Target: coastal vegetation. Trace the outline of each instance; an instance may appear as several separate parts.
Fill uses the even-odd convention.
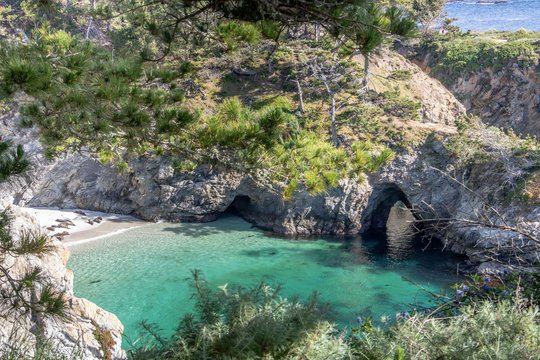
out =
[[[521,68],[531,67],[538,62],[540,55],[540,48],[538,44],[539,33],[533,31],[521,30],[514,32],[504,32],[494,31],[478,33],[464,32],[458,29],[453,29],[445,34],[435,34],[423,41],[420,47],[420,53],[426,52],[433,55],[428,64],[435,75],[441,78],[445,83],[450,84],[456,80],[480,71],[489,69],[496,72],[509,64],[514,64]]]
[[[64,30],[53,29],[47,22],[28,35],[28,43],[5,43],[0,54],[3,97],[8,98],[18,91],[23,91],[33,99],[22,104],[23,126],[39,126],[48,156],[52,157],[66,151],[89,147],[95,152],[102,163],[114,163],[123,171],[129,171],[129,159],[140,156],[171,156],[179,171],[191,171],[201,164],[215,163],[250,173],[266,181],[283,183],[284,194],[292,194],[300,185],[315,193],[337,186],[337,179],[356,177],[361,181],[366,173],[372,172],[393,158],[394,148],[402,146],[400,139],[388,144],[379,132],[360,138],[347,135],[351,117],[369,111],[385,110],[376,118],[370,118],[370,123],[381,123],[380,117],[398,116],[416,119],[420,105],[392,90],[382,94],[368,93],[366,101],[357,101],[362,95],[354,82],[347,83],[356,73],[359,66],[344,55],[335,59],[330,38],[324,39],[322,47],[311,48],[311,38],[279,45],[272,55],[273,68],[271,74],[264,71],[254,79],[244,79],[230,72],[230,63],[239,68],[260,68],[269,41],[261,42],[268,27],[235,21],[220,22],[214,29],[218,41],[208,40],[208,48],[199,48],[180,64],[167,58],[160,62],[146,61],[146,56],[115,55],[105,48]],[[291,77],[314,56],[327,63],[341,64],[346,73],[332,93],[333,98],[341,102],[339,108],[332,110],[332,138],[330,138],[323,86],[313,74],[302,83],[303,113],[297,113]],[[235,97],[240,87],[251,87],[260,82],[259,77],[271,76],[262,87],[249,89],[255,96]],[[394,31],[404,33],[408,25],[396,23]],[[377,33],[377,39],[369,51],[382,44],[384,37]],[[399,12],[388,15],[397,22],[403,17]],[[272,169],[270,174],[257,172],[261,168]],[[240,55],[237,50],[240,46],[246,55]]]
[[[471,116],[458,117],[448,126],[421,123],[425,105],[409,91],[412,71],[395,68],[388,77],[379,76],[375,87],[371,61],[379,49],[392,48],[395,40],[417,35],[416,23],[421,22],[424,33],[416,49],[421,54],[435,54],[426,65],[447,83],[490,67],[494,72],[511,63],[522,69],[539,63],[538,35],[527,31],[472,34],[453,29],[445,34],[430,33],[431,24],[440,14],[443,2],[407,1],[396,7],[384,2],[304,0],[267,2],[262,0],[122,2],[87,3],[26,0],[1,9],[0,30],[0,108],[20,111],[22,128],[37,128],[46,157],[53,159],[85,150],[102,165],[115,167],[119,174],[133,174],[133,163],[141,159],[166,159],[178,174],[192,175],[203,166],[239,172],[277,193],[285,203],[304,190],[310,195],[325,194],[347,179],[362,184],[400,154],[414,158],[421,147],[431,143],[443,144],[433,151],[446,156],[447,168],[466,177],[472,167],[487,168],[501,180],[485,197],[486,205],[498,198],[532,207],[540,201],[538,178],[540,148],[537,140],[485,125]],[[262,283],[250,289],[239,286],[212,288],[199,271],[193,271],[194,314],[185,315],[172,339],[163,338],[152,324],[142,323],[146,336],[128,351],[131,359],[535,359],[540,351],[539,279],[538,272],[472,276],[452,289],[452,296],[433,294],[434,307],[380,319],[358,318],[353,329],[341,329],[329,319],[329,309],[314,294],[307,302],[282,297],[279,290]],[[67,304],[63,293],[42,279],[40,268],[32,268],[15,280],[3,263],[6,258],[41,256],[55,251],[48,236],[40,232],[14,231],[9,207],[0,214],[0,310],[63,318]],[[31,167],[22,146],[0,141],[0,184]],[[105,358],[111,358],[112,335],[96,326],[94,334]],[[37,345],[34,358],[49,359],[65,358],[43,343]],[[516,230],[502,221],[476,225]],[[5,358],[25,357],[15,347]],[[514,232],[531,237],[529,228]],[[491,206],[488,210],[499,216],[499,211]]]
[[[315,294],[305,303],[283,298],[279,295],[280,289],[274,289],[263,283],[253,288],[230,287],[211,289],[200,272],[194,270],[192,283],[196,312],[183,318],[174,337],[165,341],[149,324],[143,324],[148,333],[145,344],[129,351],[131,359],[348,359],[490,359],[532,359],[536,357],[540,341],[540,330],[537,294],[540,282],[538,275],[501,274],[497,276],[472,276],[465,283],[455,285],[454,297],[434,296],[432,308],[414,313],[404,311],[375,324],[374,319],[358,317],[357,326],[347,330],[339,329],[326,319],[328,308],[319,303]]]
[[[0,295],[2,299],[0,303],[0,319],[6,319],[11,316],[19,317],[29,312],[37,316],[61,317],[65,315],[64,310],[66,306],[62,292],[57,290],[56,286],[44,279],[42,275],[42,269],[38,267],[29,268],[21,274],[16,275],[12,273],[13,264],[19,256],[35,256],[39,257],[54,251],[50,238],[46,234],[22,230],[15,239],[13,226],[13,217],[9,208],[0,211]],[[3,142],[0,145],[0,183],[6,182],[9,177],[23,174],[28,168],[30,164],[24,153],[21,145],[16,146],[12,151],[10,144]],[[7,352],[1,351],[2,359],[18,358],[25,357],[24,350],[25,344],[14,343]],[[48,350],[44,345],[42,349],[38,349],[37,354],[41,352],[46,353],[45,358],[49,358]],[[39,354],[36,358],[40,358]]]

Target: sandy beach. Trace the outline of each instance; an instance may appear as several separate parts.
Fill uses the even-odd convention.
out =
[[[51,236],[57,238],[67,245],[71,246],[90,241],[107,236],[150,224],[131,216],[105,213],[79,209],[32,208],[27,207],[25,210],[34,216],[45,231]]]

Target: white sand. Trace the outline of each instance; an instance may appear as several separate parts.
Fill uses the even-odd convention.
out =
[[[67,246],[83,243],[145,225],[150,223],[138,219],[131,216],[105,213],[78,209],[33,208],[26,207],[25,210],[34,216],[42,227],[45,232],[54,237],[59,237]]]

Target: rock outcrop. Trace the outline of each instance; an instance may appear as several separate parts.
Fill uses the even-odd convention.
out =
[[[444,240],[449,249],[466,254],[476,263],[490,261],[496,249],[501,259],[511,259],[516,253],[512,244],[522,243],[529,251],[519,259],[534,260],[538,255],[533,245],[521,234],[511,231],[512,227],[525,226],[533,232],[537,229],[539,211],[521,203],[509,204],[504,195],[493,196],[506,181],[507,169],[500,169],[494,164],[481,163],[463,167],[457,167],[455,156],[447,151],[444,144],[456,131],[449,119],[464,113],[459,104],[437,81],[425,82],[422,73],[417,68],[412,76],[419,78],[411,88],[415,91],[439,94],[448,100],[438,108],[426,108],[424,123],[436,136],[428,137],[426,141],[398,154],[394,161],[364,182],[359,182],[354,179],[342,179],[338,187],[325,193],[314,195],[300,189],[291,199],[284,199],[280,188],[255,181],[252,177],[224,167],[202,166],[192,173],[178,173],[166,157],[128,159],[131,170],[123,172],[112,166],[102,165],[89,154],[83,151],[50,161],[45,159],[34,129],[20,129],[17,123],[19,116],[15,112],[3,118],[0,136],[25,145],[35,167],[26,177],[13,182],[10,188],[0,188],[0,193],[11,194],[13,202],[20,205],[78,208],[132,215],[148,220],[191,221],[212,221],[224,212],[233,210],[258,226],[276,233],[292,236],[307,236],[327,234],[343,236],[357,234],[370,228],[385,198],[399,193],[396,198],[414,209],[421,219],[451,219],[470,220],[477,223],[459,223],[455,221],[439,226],[431,226],[437,236]],[[490,206],[498,212],[486,214],[484,200],[488,195],[494,199]],[[496,146],[500,139],[487,133],[485,142]],[[445,174],[452,174],[472,187],[473,191]],[[507,230],[492,225],[509,222]],[[17,129],[16,133],[9,133],[9,129]],[[448,119],[443,115],[446,107]]]
[[[495,161],[458,167],[444,146],[445,138],[441,137],[427,142],[416,151],[399,157],[375,176],[372,180],[374,187],[368,207],[364,212],[364,227],[370,224],[370,217],[378,203],[382,201],[389,190],[398,189],[403,192],[403,196],[414,211],[425,231],[439,238],[447,248],[456,253],[466,254],[473,263],[478,264],[496,261],[516,266],[533,264],[540,259],[540,243],[532,238],[540,235],[540,208],[522,202],[509,199],[508,192],[503,188],[508,179],[506,170],[501,169],[502,164]]]
[[[0,266],[9,271],[10,281],[1,281],[0,288],[3,294],[14,294],[13,283],[19,282],[29,272],[39,270],[39,281],[26,291],[17,290],[19,295],[28,302],[41,299],[44,291],[59,295],[64,305],[60,313],[46,313],[48,311],[21,306],[11,307],[10,302],[5,301],[1,302],[2,325],[0,329],[0,354],[7,356],[30,358],[40,351],[41,355],[69,359],[125,359],[125,353],[121,348],[121,338],[123,331],[123,326],[115,315],[103,310],[87,300],[78,298],[73,295],[73,273],[65,267],[70,254],[61,242],[50,239],[46,249],[37,253],[20,254],[9,252],[0,253]],[[7,211],[14,222],[11,228],[16,247],[22,233],[28,232],[36,233],[41,229],[33,217],[16,206],[10,205]],[[6,208],[5,201],[0,208]]]
[[[44,284],[50,285],[54,293],[61,294],[65,307],[62,316],[41,314],[33,312],[28,313],[20,309],[7,311],[8,317],[2,319],[0,330],[0,353],[16,352],[25,356],[32,356],[37,348],[50,350],[53,356],[65,356],[65,358],[96,359],[124,359],[126,355],[121,346],[123,326],[115,315],[104,310],[87,300],[75,297],[73,293],[73,274],[66,266],[69,256],[67,248],[58,240],[50,239],[47,251],[36,254],[28,254],[0,253],[0,265],[5,269],[9,269],[9,275],[16,280],[20,280],[29,270],[40,269],[40,285],[29,295],[39,298]],[[27,191],[33,189],[33,179],[46,177],[42,172],[47,170],[51,162],[45,157],[42,145],[39,140],[39,132],[34,128],[21,128],[17,122],[19,117],[16,111],[4,113],[0,118],[0,141],[11,141],[16,144],[23,144],[32,161],[33,167],[26,175],[13,177],[0,185],[0,210],[8,210],[13,220],[11,228],[15,245],[23,232],[39,233],[41,229],[39,224],[32,216],[16,205],[25,203],[23,198]],[[10,291],[9,284],[2,283],[3,290]],[[18,100],[23,102],[25,97],[19,93]],[[50,182],[63,180],[49,178]]]
[[[540,79],[538,75],[539,63],[532,66],[523,66],[519,64],[519,59],[505,63],[500,66],[484,68],[478,71],[464,73],[459,75],[442,72],[432,72],[429,65],[433,61],[431,53],[426,53],[415,61],[428,74],[438,78],[445,82],[449,89],[466,107],[467,112],[480,117],[484,123],[510,130],[522,135],[532,135],[540,138]]]
[[[518,134],[540,136],[540,80],[535,68],[521,68],[515,63],[505,66],[502,70],[487,69],[477,74],[473,74],[456,82],[451,89],[457,97],[463,99],[464,104],[470,112],[478,116],[486,123],[514,131]]]
[[[410,98],[418,100],[421,104],[420,115],[420,120],[424,123],[429,123],[441,125],[453,125],[456,118],[465,115],[466,111],[465,107],[457,100],[455,96],[436,79],[428,75],[419,67],[395,51],[381,50],[378,54],[372,55],[371,64],[372,72],[378,76],[373,76],[374,88],[379,91],[390,90],[392,86],[398,85],[399,81],[391,81],[401,74],[405,79],[406,86],[400,89],[400,93],[407,94]],[[379,79],[385,79],[383,82]]]

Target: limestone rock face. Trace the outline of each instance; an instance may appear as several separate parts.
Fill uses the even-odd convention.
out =
[[[517,66],[509,65],[500,70],[487,69],[483,71],[458,80],[451,89],[457,96],[464,99],[464,104],[470,112],[480,117],[484,122],[507,129],[511,129],[520,134],[540,136],[540,80],[534,67],[523,69]]]
[[[450,154],[445,153],[444,147],[440,141],[425,142],[425,144],[409,154],[403,154],[372,178],[373,191],[364,214],[363,227],[371,224],[374,208],[391,189],[399,189],[418,218],[423,219],[419,226],[424,226],[428,232],[442,240],[446,247],[454,252],[466,254],[473,263],[478,264],[496,261],[511,263],[518,267],[525,264],[531,265],[540,259],[540,244],[525,234],[538,238],[540,234],[540,211],[523,202],[509,200],[505,191],[500,191],[501,184],[505,183],[507,174],[492,163],[471,165],[461,169],[455,168]]]
[[[540,80],[537,70],[538,64],[527,67],[520,66],[516,60],[495,68],[484,68],[480,71],[463,74],[456,79],[443,73],[435,76],[445,80],[449,89],[457,98],[461,100],[468,113],[479,116],[484,123],[510,130],[522,135],[529,135],[540,136]],[[427,64],[430,62],[431,54],[427,53],[415,62],[430,75],[431,71]]]
[[[313,195],[301,189],[290,199],[284,199],[278,186],[271,187],[237,171],[221,167],[201,166],[194,173],[176,173],[169,158],[139,158],[129,160],[131,171],[121,172],[113,167],[100,164],[89,154],[82,151],[49,161],[45,158],[34,129],[17,128],[18,114],[13,113],[3,117],[0,135],[15,142],[23,143],[35,167],[26,177],[17,178],[9,184],[0,186],[0,195],[19,205],[77,208],[132,215],[148,220],[191,221],[212,221],[225,211],[232,210],[263,229],[290,236],[305,236],[329,234],[343,236],[357,234],[368,229],[385,216],[378,209],[386,202],[399,200],[413,208],[418,216],[425,220],[433,218],[471,220],[481,215],[485,218],[475,223],[452,222],[439,226],[435,232],[452,251],[466,254],[476,263],[491,261],[495,251],[504,259],[516,257],[514,244],[522,244],[527,251],[518,256],[521,260],[534,261],[538,256],[537,248],[521,234],[496,227],[506,222],[511,227],[524,227],[535,234],[540,226],[539,212],[520,203],[510,204],[503,198],[494,198],[499,218],[483,213],[485,205],[478,199],[497,192],[501,184],[505,182],[505,171],[486,164],[473,165],[457,171],[454,167],[452,156],[445,149],[444,142],[450,132],[448,122],[463,112],[459,104],[435,79],[427,89],[420,90],[425,75],[417,68],[412,76],[417,78],[417,91],[437,93],[448,100],[448,117],[433,109],[426,112],[435,133],[439,132],[441,140],[425,142],[399,154],[394,161],[364,182],[360,183],[354,179],[341,179],[338,187],[322,194]],[[443,173],[452,174],[472,184],[475,194]],[[400,62],[401,66],[409,66],[414,70],[412,64]]]
[[[54,354],[68,358],[93,359],[125,359],[125,353],[121,348],[121,337],[124,327],[115,315],[105,311],[87,300],[73,297],[73,274],[66,266],[69,256],[69,251],[60,241],[50,240],[49,250],[40,254],[16,254],[0,252],[0,263],[4,269],[9,269],[9,275],[16,281],[33,269],[40,269],[41,281],[29,296],[39,297],[44,284],[50,285],[55,293],[62,294],[65,304],[64,317],[52,316],[40,314],[36,312],[24,312],[20,309],[7,311],[8,316],[2,319],[0,330],[0,355],[7,351],[7,347],[15,345],[20,354],[31,357],[39,344],[45,342]],[[13,220],[11,227],[11,234],[15,245],[19,244],[21,236],[26,232],[37,232],[41,229],[34,217],[16,205],[25,203],[24,196],[31,196],[36,189],[33,185],[33,178],[42,179],[50,184],[63,183],[63,177],[55,178],[47,177],[47,172],[54,163],[47,160],[44,155],[43,148],[39,141],[39,133],[35,128],[25,129],[18,126],[19,115],[16,110],[4,113],[0,116],[0,140],[23,145],[34,167],[24,176],[11,177],[10,181],[0,185],[0,211],[7,209]],[[19,93],[15,98],[21,102],[25,100],[25,96]],[[0,286],[4,291],[9,284],[3,282]]]
[[[284,200],[279,191],[255,182],[252,178],[229,169],[202,166],[192,174],[179,174],[174,171],[168,159],[141,159],[131,162],[132,172],[120,173],[115,168],[101,165],[93,159],[74,154],[47,166],[43,176],[28,188],[28,192],[20,197],[25,199],[22,203],[32,206],[43,207],[79,208],[134,215],[146,220],[193,221],[211,221],[227,210],[235,210],[260,227],[279,233],[289,235],[311,235],[332,233],[341,235],[357,233],[360,227],[360,214],[370,188],[369,183],[359,184],[353,180],[343,180],[338,187],[327,194],[311,195],[302,190],[290,200]]]
[[[70,254],[61,242],[49,239],[48,250],[38,254],[16,254],[7,252],[0,254],[0,265],[9,272],[9,276],[16,281],[22,279],[28,272],[39,268],[40,279],[32,289],[22,294],[26,300],[39,299],[41,293],[46,287],[55,294],[61,294],[65,306],[62,315],[48,314],[39,310],[23,311],[22,307],[10,308],[8,303],[1,302],[1,310],[4,316],[0,330],[0,354],[8,353],[8,347],[15,347],[19,353],[27,357],[33,356],[37,348],[47,347],[54,356],[62,356],[66,358],[95,359],[125,359],[125,353],[121,348],[121,338],[123,326],[115,315],[100,308],[87,300],[73,297],[73,273],[65,266]],[[21,232],[39,231],[40,227],[32,216],[16,206],[10,205],[7,211],[15,221],[12,229],[16,246]],[[2,282],[0,286],[2,290],[12,294],[13,290],[8,282]],[[6,209],[5,203],[0,208]]]
[[[538,213],[522,204],[507,205],[505,198],[495,199],[495,205],[500,212],[500,217],[494,217],[493,211],[484,213],[485,204],[478,199],[495,192],[505,179],[502,173],[488,164],[472,166],[456,172],[453,163],[442,142],[431,141],[398,155],[394,161],[364,182],[360,183],[353,179],[342,179],[338,187],[322,194],[313,195],[303,190],[297,191],[291,199],[283,199],[280,187],[270,187],[255,181],[249,176],[224,168],[201,167],[191,174],[176,173],[167,158],[139,159],[131,161],[132,172],[122,173],[111,167],[101,165],[90,157],[79,154],[68,156],[46,165],[39,178],[25,187],[26,191],[16,197],[24,204],[35,206],[54,206],[66,208],[78,208],[134,215],[146,220],[193,221],[212,221],[225,211],[234,211],[261,228],[280,234],[291,236],[306,236],[330,234],[341,236],[354,235],[371,228],[381,215],[377,209],[386,201],[404,201],[422,219],[478,220],[478,224],[456,221],[433,228],[437,236],[442,239],[450,250],[465,254],[476,263],[491,261],[495,252],[500,259],[515,258],[515,248],[511,244],[521,243],[529,250],[519,259],[533,262],[539,256],[537,246],[526,241],[521,234],[492,226],[510,221],[510,226],[524,226],[534,232],[540,225]],[[453,174],[474,185],[474,193],[446,174]]]
[[[400,91],[419,101],[421,105],[420,115],[420,120],[425,123],[430,123],[442,125],[453,125],[456,118],[465,115],[466,111],[465,107],[460,103],[452,93],[448,90],[436,79],[428,75],[417,66],[398,53],[386,50],[383,50],[373,56],[371,61],[373,72],[379,76],[390,78],[399,72],[408,74],[407,87]],[[388,90],[374,78],[374,87],[379,91]]]

